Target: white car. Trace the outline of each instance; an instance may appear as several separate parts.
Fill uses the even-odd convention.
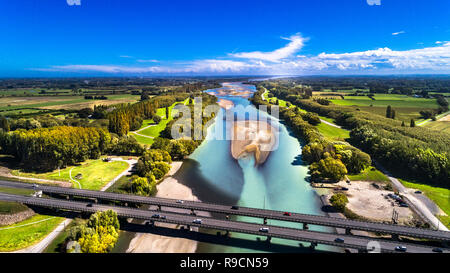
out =
[[[268,233],[269,232],[269,228],[265,227],[261,228],[258,230],[261,232]]]
[[[177,200],[176,203],[183,204],[185,202],[182,200]]]
[[[196,219],[192,221],[194,222],[192,223],[198,224],[202,224],[202,220],[200,219]]]

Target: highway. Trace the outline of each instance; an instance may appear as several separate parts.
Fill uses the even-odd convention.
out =
[[[152,205],[202,211],[232,215],[236,215],[285,221],[347,229],[354,230],[359,230],[412,237],[417,238],[436,240],[443,242],[450,242],[450,232],[410,227],[406,226],[360,221],[338,218],[297,213],[291,213],[291,216],[283,215],[283,211],[278,211],[261,209],[244,207],[240,207],[236,210],[230,206],[192,201],[184,201],[181,203],[174,199],[151,197],[145,197],[133,195],[104,192],[88,190],[43,185],[39,185],[35,189],[31,183],[16,182],[0,180],[0,185],[9,187],[22,188],[41,190],[45,193],[59,194],[110,201],[119,201],[129,203]]]
[[[218,230],[250,234],[262,236],[267,236],[298,241],[314,243],[361,250],[367,250],[367,246],[375,242],[380,245],[379,252],[395,252],[395,247],[401,245],[407,247],[406,252],[413,253],[431,253],[433,248],[431,247],[413,244],[405,244],[388,240],[382,240],[364,237],[349,235],[340,235],[328,233],[275,226],[243,222],[202,217],[202,223],[192,223],[198,216],[168,212],[162,212],[124,207],[95,204],[89,205],[85,202],[70,201],[58,199],[43,198],[0,193],[0,201],[20,202],[27,205],[55,209],[68,210],[78,212],[83,212],[94,213],[98,211],[112,210],[116,212],[119,217],[131,218],[176,224],[181,225],[186,225]],[[166,216],[166,219],[158,218],[151,218],[156,213]],[[268,227],[269,231],[265,233],[258,230],[263,227]],[[343,239],[343,242],[335,242],[337,237]],[[443,249],[445,253],[450,253],[450,249]]]

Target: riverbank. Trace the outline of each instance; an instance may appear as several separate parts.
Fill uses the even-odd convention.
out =
[[[181,238],[177,238],[153,234],[147,233],[137,233],[135,237],[132,239],[126,252],[129,253],[195,253],[197,246],[197,241]],[[190,188],[180,183],[173,176],[180,168],[183,162],[176,161],[171,164],[171,169],[167,176],[157,187],[158,191],[156,197],[170,198],[177,199],[198,201],[198,198],[195,196]],[[172,228],[177,228],[176,224],[156,223],[157,226]],[[179,211],[179,209],[170,209],[170,211]]]

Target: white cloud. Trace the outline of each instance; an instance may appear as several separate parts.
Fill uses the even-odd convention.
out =
[[[137,62],[144,63],[155,63],[159,62],[158,60],[150,59],[149,60],[143,59],[140,59],[136,60]]]
[[[239,58],[250,59],[263,60],[273,62],[278,62],[283,59],[293,56],[296,52],[300,51],[303,46],[306,39],[298,34],[283,39],[290,41],[285,47],[269,52],[263,52],[259,51],[249,52],[235,53],[229,54],[230,57]]]
[[[228,54],[228,58],[196,60],[182,63],[171,62],[164,66],[156,64],[152,66],[92,65],[79,64],[59,66],[53,66],[49,68],[33,69],[41,71],[84,72],[117,73],[130,74],[222,74],[287,75],[299,75],[307,73],[368,73],[379,73],[383,72],[394,73],[426,72],[435,73],[450,73],[450,42],[440,42],[436,46],[407,50],[393,50],[387,47],[371,50],[342,53],[328,53],[324,52],[317,55],[302,55],[298,53],[303,46],[305,39],[298,35],[294,35],[289,38],[290,43],[284,47],[270,52],[252,52]],[[139,60],[143,63],[152,63],[157,60]]]
[[[396,32],[392,33],[392,35],[397,36],[397,35],[407,33],[404,31],[398,31],[400,32]]]

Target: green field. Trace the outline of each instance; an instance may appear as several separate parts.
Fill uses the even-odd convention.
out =
[[[366,96],[345,96],[345,99],[336,99],[330,100],[335,104],[339,105],[356,106],[365,106],[382,107],[386,107],[390,104],[392,107],[409,108],[437,108],[438,105],[435,99],[419,98],[404,95],[388,94],[374,94],[375,101]]]
[[[18,250],[33,245],[41,240],[53,230],[62,222],[64,218],[42,215],[36,215],[21,222],[8,226],[4,226],[0,227],[0,251],[8,252]]]
[[[430,121],[425,124],[424,127],[434,130],[450,133],[450,121]]]
[[[40,110],[49,109],[66,109],[77,110],[88,107],[92,107],[93,104],[114,104],[132,102],[136,102],[139,98],[137,95],[123,94],[121,95],[107,95],[108,99],[106,100],[96,100],[84,99],[84,96],[47,96],[25,97],[4,97],[0,98],[0,112],[3,114],[23,114],[39,112]]]
[[[448,227],[450,228],[450,189],[435,187],[427,185],[409,182],[404,180],[400,179],[404,186],[413,189],[417,189],[421,191],[429,198],[439,206],[448,216],[439,216],[440,220]]]
[[[318,125],[316,126],[321,134],[326,138],[330,140],[340,141],[344,141],[349,138],[350,138],[349,131],[331,126],[322,122]]]
[[[12,174],[19,176],[56,180],[72,182],[74,188],[78,188],[79,187],[78,183],[70,180],[70,170],[72,170],[72,177],[78,181],[83,189],[99,190],[110,181],[128,168],[128,163],[120,161],[105,162],[100,159],[98,160],[89,160],[83,163],[79,166],[73,166],[63,169],[59,172],[58,170],[45,173],[32,173],[22,172],[15,170]],[[78,174],[82,174],[82,179],[77,179],[74,177]]]
[[[385,175],[375,168],[374,167],[370,167],[365,170],[359,174],[355,175],[347,175],[348,178],[352,181],[367,181],[384,182],[388,182],[389,180]]]

